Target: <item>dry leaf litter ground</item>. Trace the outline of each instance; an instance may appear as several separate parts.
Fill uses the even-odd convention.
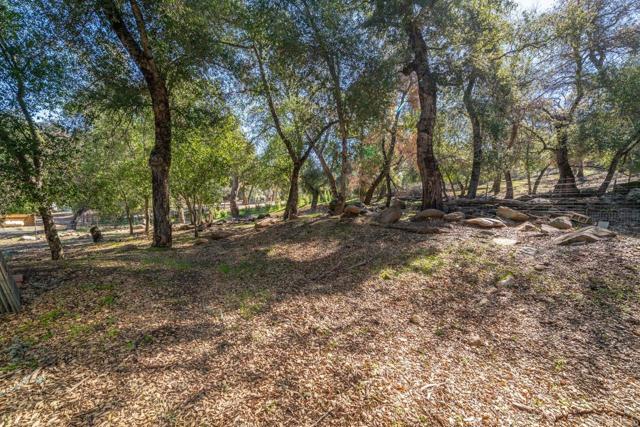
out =
[[[627,236],[583,246],[558,248],[549,237],[536,237],[510,227],[490,233],[456,224],[449,234],[423,235],[329,219],[305,218],[259,230],[245,226],[227,226],[233,236],[198,246],[189,232],[176,233],[176,247],[169,251],[152,250],[142,235],[132,239],[111,231],[105,242],[93,245],[86,239],[68,240],[68,260],[57,264],[47,260],[46,249],[16,251],[10,266],[28,279],[23,288],[24,312],[0,318],[0,425],[246,426],[263,425],[303,426],[636,426],[640,417],[640,239]]]

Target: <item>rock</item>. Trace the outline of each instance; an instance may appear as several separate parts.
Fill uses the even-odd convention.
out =
[[[640,203],[640,188],[632,188],[627,194],[625,197],[625,201],[633,203]]]
[[[464,224],[478,227],[483,228],[496,228],[505,227],[505,224],[501,221],[497,219],[489,218],[474,218],[470,219],[464,220]]]
[[[551,225],[551,226],[561,230],[567,230],[572,228],[572,224],[570,219],[568,217],[564,216],[560,216],[560,217],[555,218],[548,224]]]
[[[529,219],[529,216],[523,213],[505,206],[499,206],[496,213],[499,217],[519,222],[526,221]]]
[[[214,230],[204,236],[212,240],[219,240],[227,238],[233,235],[233,233],[227,231],[221,230]]]
[[[209,243],[209,239],[205,238],[199,238],[195,240],[194,241],[194,245],[201,245]]]
[[[342,215],[343,218],[351,218],[356,217],[363,213],[363,209],[357,206],[353,205],[346,205],[344,209]]]
[[[436,209],[426,209],[419,212],[412,218],[411,217],[411,221],[423,221],[433,219],[438,219],[444,217],[445,213],[443,211]]]
[[[494,243],[501,246],[512,246],[517,244],[518,242],[517,240],[508,238],[496,238],[492,239],[493,242]]]
[[[518,231],[525,232],[540,232],[541,230],[540,228],[533,224],[529,222],[525,222],[517,228]]]
[[[529,203],[534,204],[539,204],[548,205],[552,204],[551,200],[543,198],[534,198],[530,200],[529,199]]]
[[[255,228],[257,229],[269,227],[277,222],[277,219],[268,217],[261,220],[255,222]]]
[[[572,221],[574,221],[578,222],[582,224],[592,224],[592,219],[589,217],[585,215],[575,212],[568,212],[567,215]]]
[[[497,285],[500,286],[504,287],[513,285],[514,283],[515,285],[515,280],[513,276],[511,275],[508,276],[498,282]]]
[[[24,241],[34,241],[38,240],[37,237],[29,235],[22,235],[19,240]]]
[[[418,316],[414,314],[409,318],[409,322],[418,326],[423,326],[423,324],[422,320]]]
[[[462,212],[454,212],[443,215],[443,219],[446,221],[453,222],[461,221],[465,219],[465,214]]]
[[[468,336],[466,340],[469,345],[476,347],[481,347],[485,344],[484,343],[480,337],[479,335],[473,333]]]
[[[582,229],[559,237],[553,240],[556,245],[575,245],[596,242],[603,239],[607,239],[615,237],[616,233],[610,230],[594,226],[590,226]]]
[[[93,225],[89,230],[93,241],[95,243],[101,242],[103,239],[102,233],[97,225]]]
[[[617,234],[611,230],[595,226],[590,226],[588,227],[583,228],[578,232],[587,232],[592,234],[600,238],[612,238],[616,236]]]
[[[540,232],[544,234],[557,234],[561,232],[562,231],[558,229],[547,224],[542,224],[540,227]]]
[[[387,225],[388,224],[392,224],[398,222],[402,215],[401,209],[397,206],[393,206],[384,210],[377,215],[375,219],[378,223]]]

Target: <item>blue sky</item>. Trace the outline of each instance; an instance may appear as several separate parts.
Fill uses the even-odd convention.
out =
[[[552,6],[555,2],[555,0],[515,0],[522,9],[526,9],[530,10],[532,9],[543,10],[547,9]]]

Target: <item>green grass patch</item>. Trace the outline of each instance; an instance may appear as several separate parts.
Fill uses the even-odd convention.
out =
[[[444,263],[443,255],[432,248],[421,251],[419,255],[408,263],[408,266],[412,271],[428,275],[432,274],[442,267]]]
[[[160,254],[153,254],[155,255],[148,256],[142,259],[141,261],[144,265],[148,265],[152,266],[161,267],[171,270],[185,271],[191,269],[195,267],[195,263],[192,261],[168,256],[164,256]]]
[[[268,304],[271,298],[271,293],[267,290],[253,290],[245,289],[238,293],[230,295],[228,298],[233,306],[238,310],[238,313],[243,319],[248,320],[262,312]]]

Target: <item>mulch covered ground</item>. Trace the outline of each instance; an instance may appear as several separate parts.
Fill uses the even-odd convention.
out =
[[[306,218],[257,230],[250,226],[227,226],[233,236],[199,245],[188,232],[177,233],[175,250],[154,251],[142,237],[128,239],[112,233],[104,243],[76,245],[68,250],[68,260],[57,264],[46,260],[46,249],[14,254],[9,265],[28,278],[23,288],[24,312],[0,317],[0,425],[133,425],[447,426],[635,426],[640,420],[640,239],[626,236],[578,247],[555,247],[549,237],[536,237],[509,227],[491,234],[457,224],[448,234],[424,235],[324,218]]]

